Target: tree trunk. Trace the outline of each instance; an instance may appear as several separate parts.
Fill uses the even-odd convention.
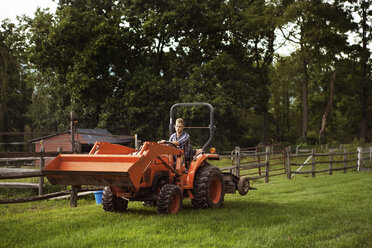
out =
[[[286,108],[285,123],[284,121],[286,128],[286,132],[288,136],[290,133],[291,128],[290,125],[290,107],[289,90],[287,86],[286,88]],[[284,132],[283,138],[285,137],[285,133]]]
[[[360,139],[363,143],[364,142],[366,137],[367,131],[367,96],[367,87],[365,86],[363,86],[362,91],[362,105],[361,114]]]
[[[306,58],[303,58],[303,72],[302,91],[302,108],[303,106],[302,113],[302,142],[306,143],[307,142],[308,116],[308,73],[307,68],[308,64]]]
[[[272,64],[274,52],[274,47],[275,35],[274,30],[270,30],[270,32],[267,37],[268,42],[266,51],[263,60],[262,66],[260,68],[260,53],[258,50],[258,43],[262,41],[257,37],[255,41],[255,46],[256,60],[257,68],[260,74],[261,87],[263,87],[264,92],[265,90],[264,96],[262,99],[263,110],[262,115],[263,113],[263,140],[266,145],[269,143],[269,139],[268,135],[269,129],[269,120],[268,105],[269,99],[267,86],[269,81],[268,76],[268,67]]]
[[[367,35],[367,6],[364,4],[362,4],[362,21],[361,19],[362,27],[362,43],[363,47],[362,54],[362,81],[363,79],[362,86],[361,99],[362,103],[361,110],[361,117],[360,136],[360,140],[364,142],[367,134],[367,119],[368,105],[367,101],[368,97],[367,91],[368,93],[367,80],[367,67],[368,57],[367,42],[368,44]]]
[[[334,94],[334,88],[336,73],[336,69],[335,69],[332,75],[332,77],[330,83],[330,94],[328,102],[325,109],[324,113],[322,117],[321,127],[319,133],[319,141],[320,143],[324,141],[324,130],[325,132],[327,118],[329,114],[333,100]]]
[[[260,99],[262,100],[260,110],[263,119],[262,132],[262,138],[265,145],[267,144],[268,140],[268,120],[267,122],[268,117],[268,113],[267,109],[268,101],[265,96]],[[264,72],[265,70],[265,65],[263,62],[261,67],[260,62],[260,54],[258,50],[258,44],[260,41],[257,37],[255,40],[255,60],[257,68],[257,72],[259,73],[260,85],[265,91],[267,83],[266,85]]]
[[[268,112],[266,107],[263,113],[263,138],[265,145],[268,145]]]
[[[6,122],[7,105],[8,97],[8,86],[9,82],[8,69],[8,62],[7,57],[5,53],[5,51],[0,50],[0,131],[7,131]],[[0,137],[0,142],[3,142],[3,138],[1,134]]]

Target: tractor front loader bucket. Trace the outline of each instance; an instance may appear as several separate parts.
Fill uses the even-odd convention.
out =
[[[97,142],[89,154],[60,154],[42,169],[43,174],[47,177],[51,184],[66,185],[86,185],[105,186],[132,187],[138,189],[140,185],[143,173],[153,162],[162,151],[170,152],[176,155],[179,150],[174,148],[164,146],[153,142],[146,142],[140,151],[129,154],[131,148],[122,149],[115,145],[103,142]],[[119,154],[120,148],[124,153]],[[110,147],[112,146],[112,152],[110,155]]]
[[[93,185],[100,186],[109,185],[123,187],[134,187],[136,179],[130,176],[130,172],[136,174],[132,167],[136,167],[135,164],[141,163],[140,156],[130,155],[119,155],[115,154],[109,155],[99,155],[101,154],[93,155],[78,154],[72,155],[66,155],[60,154],[43,169],[43,173],[52,184],[65,185]]]

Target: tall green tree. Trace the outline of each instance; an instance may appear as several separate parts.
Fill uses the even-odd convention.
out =
[[[273,61],[274,51],[275,31],[278,19],[276,6],[266,1],[232,1],[228,3],[229,10],[228,14],[229,32],[229,41],[234,49],[234,53],[241,53],[240,57],[241,63],[247,66],[246,69],[248,71],[252,70],[256,77],[250,83],[254,89],[251,93],[254,97],[253,106],[255,111],[262,116],[262,137],[260,138],[264,143],[268,143],[269,121],[268,103],[269,101],[269,83],[270,85],[269,75],[270,67]],[[251,106],[247,106],[249,109]]]
[[[25,78],[28,72],[28,67],[24,51],[25,49],[25,38],[22,29],[5,19],[1,25],[0,32],[0,132],[13,131],[23,131],[27,121],[25,114],[29,103],[30,103],[31,89],[26,84]],[[5,141],[0,134],[0,142]]]
[[[361,73],[361,88],[360,92],[361,104],[360,130],[360,134],[359,136],[361,140],[365,141],[367,137],[368,123],[368,115],[369,111],[368,108],[370,105],[371,100],[370,96],[372,91],[371,66],[371,50],[370,46],[372,39],[372,5],[371,1],[365,0],[359,1],[352,1],[352,6],[355,15],[359,16],[359,21],[355,30],[355,32],[359,38],[359,42],[354,46],[355,49],[358,53],[358,59],[360,64],[359,69]]]
[[[301,128],[300,118],[297,117],[300,112],[301,106],[300,86],[297,82],[301,81],[301,76],[298,72],[301,70],[299,60],[299,56],[294,56],[297,54],[292,54],[292,56],[283,57],[279,57],[274,64],[270,71],[269,77],[271,82],[269,87],[271,96],[269,102],[270,113],[273,117],[271,122],[274,127],[274,132],[273,130],[275,140],[282,142],[288,142],[295,143],[300,133],[297,131],[302,129]]]
[[[125,130],[140,134],[142,140],[155,140],[168,135],[169,108],[176,102],[208,101],[216,108],[217,142],[222,145],[254,145],[269,138],[294,141],[298,136],[304,143],[310,138],[316,138],[320,128],[323,112],[328,102],[330,75],[337,68],[334,100],[324,128],[326,139],[331,140],[338,136],[349,138],[354,135],[356,122],[351,125],[352,132],[330,132],[347,126],[341,113],[348,101],[353,99],[352,94],[343,90],[348,86],[345,78],[354,78],[358,72],[352,70],[361,57],[359,51],[347,46],[345,32],[351,29],[350,22],[351,12],[347,12],[343,1],[249,1],[197,0],[164,1],[60,0],[56,13],[38,10],[25,28],[29,33],[29,58],[33,68],[28,77],[34,93],[28,114],[35,129],[65,130],[68,126],[68,115],[71,109],[76,111],[82,127],[103,127],[115,131]],[[288,29],[284,34],[288,41],[298,45],[298,49],[290,58],[274,60],[276,31],[279,27]],[[192,125],[202,121],[198,108],[178,112]],[[362,103],[347,107],[349,118],[358,115],[350,109],[362,111]],[[193,140],[202,143],[202,133],[195,133]],[[354,86],[353,93],[362,91],[362,87]]]
[[[309,86],[312,72],[311,68],[317,65],[328,66],[334,65],[336,59],[341,53],[345,51],[347,36],[344,34],[351,29],[350,22],[350,18],[338,1],[331,3],[322,0],[312,1],[303,0],[299,1],[282,1],[281,6],[284,15],[281,19],[282,33],[285,38],[299,47],[299,53],[301,57],[302,68],[301,72],[302,76],[301,86],[302,106],[302,125],[301,138],[302,142],[307,142],[309,119]]]
[[[81,124],[87,127],[95,127],[98,123],[102,104],[112,95],[116,88],[120,87],[121,77],[125,75],[125,70],[122,69],[124,63],[129,63],[129,55],[126,61],[123,57],[123,53],[128,50],[120,26],[121,17],[117,9],[106,1],[91,1],[87,4],[80,1],[61,1],[58,9],[55,15],[38,10],[34,19],[30,20],[31,40],[30,57],[31,61],[44,78],[52,79],[44,82],[40,89],[53,89],[55,94],[48,92],[57,97],[56,102],[60,111],[56,114],[61,117],[60,121],[65,122],[69,111],[74,110],[80,118]]]

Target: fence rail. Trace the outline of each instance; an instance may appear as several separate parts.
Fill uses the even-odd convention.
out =
[[[224,157],[228,157],[231,159],[232,165],[228,167],[220,168],[223,171],[228,171],[239,177],[245,176],[251,179],[258,179],[265,178],[265,183],[269,182],[269,177],[282,175],[286,174],[285,162],[286,160],[285,155],[285,151],[284,147],[280,144],[275,144],[275,145],[255,147],[245,148],[236,147],[233,151],[230,152],[230,155],[221,155]]]
[[[231,161],[231,166],[220,168],[223,171],[229,171],[239,177],[245,176],[251,179],[260,179],[264,178],[266,183],[269,183],[269,178],[275,176],[286,175],[289,180],[296,174],[312,174],[312,178],[318,173],[323,173],[328,172],[331,176],[334,171],[338,171],[343,170],[345,174],[349,169],[355,169],[358,171],[362,169],[366,160],[372,161],[372,146],[367,151],[362,148],[358,148],[356,152],[345,149],[341,152],[316,153],[313,148],[310,153],[300,154],[291,154],[290,148],[284,148],[281,144],[267,146],[244,148],[236,147],[233,151],[220,155],[221,158],[229,158]],[[59,154],[59,152],[50,153],[41,151],[42,152],[28,153],[0,153],[0,163],[16,162],[21,161],[31,161],[40,160],[39,169],[9,168],[0,168],[0,179],[16,179],[32,177],[39,177],[39,183],[9,182],[0,183],[0,187],[27,188],[39,188],[39,195],[20,199],[1,199],[0,203],[10,203],[31,201],[50,198],[59,195],[71,194],[71,196],[76,195],[78,191],[92,190],[92,188],[87,189],[75,188],[73,186],[71,191],[66,191],[45,195],[43,194],[44,184],[44,177],[41,171],[47,158],[52,158]],[[308,157],[304,163],[300,163],[295,161],[302,157]],[[305,170],[301,171],[301,167],[311,167],[311,170]],[[62,152],[66,154],[72,152]],[[71,200],[72,204],[76,204]]]
[[[43,176],[42,172],[40,170],[32,169],[11,168],[0,168],[0,179],[18,179],[22,178],[39,177]]]
[[[316,153],[314,149],[296,149],[296,153],[292,155],[290,147],[285,149],[281,144],[276,145],[247,148],[236,147],[232,152],[225,152],[219,157],[224,158],[231,158],[232,166],[220,168],[223,171],[229,171],[238,176],[246,176],[250,179],[258,179],[265,178],[265,183],[269,182],[269,177],[282,175],[286,175],[289,180],[296,174],[312,174],[312,177],[315,177],[317,173],[323,173],[328,172],[331,176],[334,171],[343,171],[347,174],[347,170],[352,169],[360,170],[363,166],[363,161],[367,160],[372,161],[372,147],[363,151],[363,148],[357,148],[357,151],[348,151],[345,147],[342,152],[338,149],[332,149],[326,153]],[[302,157],[308,157],[304,163],[296,162]],[[311,167],[311,170],[300,170],[304,167]]]
[[[39,177],[39,183],[11,182],[0,182],[0,188],[38,188],[38,197],[30,198],[31,199],[44,199],[43,194],[44,196],[44,176],[41,170],[44,167],[46,159],[51,159],[57,156],[58,154],[63,153],[71,154],[71,152],[45,152],[43,145],[40,152],[0,152],[0,163],[2,167],[0,170],[0,180],[32,178]],[[30,169],[20,168],[18,167],[31,166],[35,167],[35,162],[38,161],[38,169]],[[14,162],[25,162],[27,161],[32,161],[32,164],[11,164]],[[23,199],[19,199],[15,202],[23,202]],[[4,198],[0,202],[4,202]]]
[[[291,154],[289,147],[286,151],[287,155],[287,178],[290,179],[296,174],[312,174],[312,177],[315,177],[317,173],[321,173],[328,172],[331,176],[333,173],[333,171],[338,171],[343,170],[346,174],[348,169],[355,169],[359,171],[363,164],[364,160],[371,160],[371,154],[372,148],[369,149],[369,151],[363,152],[363,148],[357,148],[357,152],[348,152],[345,147],[343,152],[335,152],[332,150],[328,153],[315,153],[314,149],[311,150],[311,153],[307,154]],[[301,156],[306,156],[309,155],[310,163],[305,162],[303,163],[297,163],[291,162],[291,158],[297,158]],[[305,166],[311,166],[311,170],[301,171],[299,170]],[[292,170],[293,166],[301,166],[296,170]],[[328,156],[329,160],[323,160]],[[329,168],[324,168],[327,164]],[[334,167],[340,165],[341,163],[341,167]],[[368,157],[364,157],[367,153]],[[317,167],[323,167],[318,169]],[[358,155],[354,158],[352,157]],[[337,157],[337,159],[334,158]]]

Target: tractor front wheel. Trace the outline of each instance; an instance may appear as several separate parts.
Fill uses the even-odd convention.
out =
[[[194,183],[194,188],[192,192],[194,197],[191,201],[195,208],[206,208],[210,207],[213,208],[217,208],[221,207],[224,200],[224,185],[223,176],[219,169],[210,165],[210,164],[206,163],[206,165],[198,169],[195,176]]]
[[[103,208],[105,211],[114,212],[123,212],[127,209],[128,205],[128,200],[124,199],[125,198],[118,197],[112,193],[112,192],[110,188],[111,187],[105,186],[102,195],[102,204]]]
[[[158,196],[157,203],[157,209],[158,213],[169,214],[169,213],[174,214],[178,212],[181,208],[182,204],[182,195],[181,190],[178,186],[171,184],[165,184],[161,189]]]

